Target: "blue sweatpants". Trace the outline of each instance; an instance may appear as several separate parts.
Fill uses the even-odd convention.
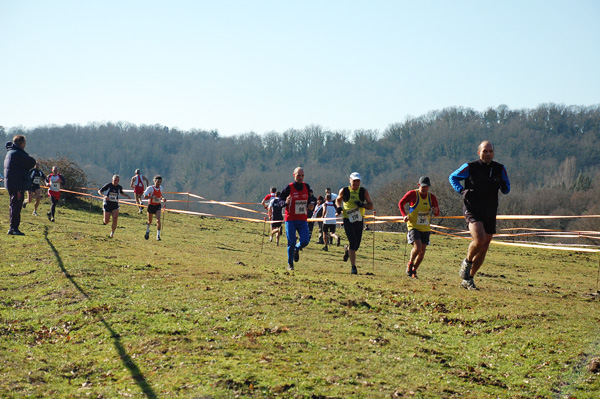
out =
[[[297,247],[298,250],[305,247],[309,244],[309,236],[308,223],[305,221],[294,221],[285,221],[286,234],[288,242],[288,264],[293,266],[294,253]],[[296,244],[296,232],[298,232],[300,242]]]

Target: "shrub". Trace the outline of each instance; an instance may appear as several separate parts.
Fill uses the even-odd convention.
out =
[[[47,177],[52,171],[52,167],[57,165],[59,173],[63,175],[66,181],[63,189],[70,191],[79,192],[86,191],[82,189],[86,187],[88,183],[86,174],[80,166],[75,162],[64,156],[55,159],[43,158],[36,160],[40,163],[40,168]],[[63,199],[67,202],[74,202],[78,195],[70,192],[61,192],[61,199]]]

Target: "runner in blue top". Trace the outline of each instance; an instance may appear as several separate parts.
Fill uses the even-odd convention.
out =
[[[478,148],[479,159],[475,161],[464,164],[449,176],[449,180],[454,190],[461,194],[463,198],[463,212],[471,235],[473,239],[468,248],[467,256],[462,262],[459,276],[463,279],[461,286],[470,290],[477,289],[474,283],[473,278],[483,263],[491,241],[496,231],[496,219],[498,203],[498,190],[507,195],[510,191],[510,184],[505,167],[501,164],[493,161],[494,155],[494,148],[491,142],[483,141]],[[464,187],[459,183],[464,180]]]
[[[119,208],[118,197],[120,193],[130,199],[132,197],[123,191],[123,187],[119,183],[120,179],[119,175],[114,175],[112,178],[112,182],[108,183],[98,190],[99,195],[103,197],[103,224],[107,225],[112,215],[112,223],[110,237],[113,237],[116,229],[119,212]]]

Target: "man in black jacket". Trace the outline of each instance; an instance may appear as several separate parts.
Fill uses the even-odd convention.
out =
[[[483,263],[493,236],[496,232],[496,222],[498,203],[498,190],[507,195],[510,191],[510,184],[506,170],[504,166],[494,161],[494,147],[490,141],[483,141],[478,148],[479,159],[475,161],[464,164],[449,176],[449,180],[454,190],[463,196],[463,213],[473,240],[468,247],[467,257],[463,260],[459,274],[462,279],[461,286],[469,290],[477,290],[473,278]],[[464,186],[459,182],[464,180]]]
[[[10,227],[8,231],[8,235],[25,235],[19,230],[21,211],[24,200],[25,191],[28,191],[31,185],[29,174],[30,169],[34,168],[36,163],[35,159],[29,156],[24,150],[26,143],[25,135],[16,135],[11,142],[6,143],[7,152],[4,163],[5,187],[9,194],[10,202]]]

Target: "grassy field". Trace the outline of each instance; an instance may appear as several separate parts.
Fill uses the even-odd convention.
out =
[[[59,209],[55,224],[43,217],[32,217],[29,207],[23,212],[22,237],[8,236],[8,194],[0,192],[1,263],[0,268],[0,398],[117,398],[122,397],[181,398],[381,398],[404,397],[481,398],[599,398],[600,381],[594,361],[600,358],[600,312],[596,283],[600,254],[493,246],[477,281],[480,291],[467,291],[459,287],[458,268],[469,241],[434,236],[417,281],[404,275],[404,235],[366,232],[358,258],[359,276],[350,275],[350,265],[342,261],[342,247],[333,247],[326,253],[314,242],[304,250],[294,272],[286,271],[286,247],[263,241],[263,224],[171,214],[166,215],[161,243],[155,240],[155,226],[148,241],[144,240],[144,216],[124,205],[115,238],[109,238],[110,227],[102,225],[100,209]],[[49,210],[44,203],[40,215]]]

